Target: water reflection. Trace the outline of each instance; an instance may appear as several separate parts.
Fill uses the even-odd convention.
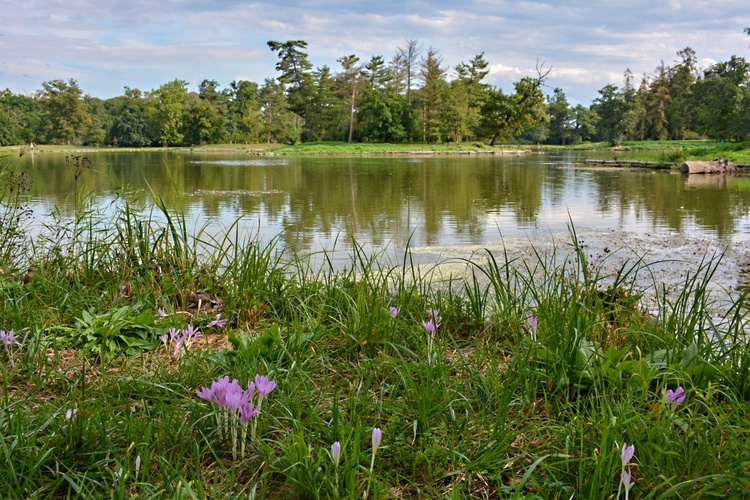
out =
[[[319,249],[350,237],[375,246],[410,243],[415,246],[478,245],[511,237],[522,237],[542,232],[566,232],[569,219],[582,228],[649,233],[681,233],[729,241],[747,236],[750,177],[688,176],[666,172],[613,169],[578,169],[573,158],[530,155],[524,157],[312,158],[252,158],[242,155],[154,152],[118,152],[87,153],[93,168],[78,179],[78,187],[94,193],[100,203],[110,203],[120,188],[143,190],[147,197],[159,196],[172,210],[185,212],[191,224],[225,228],[241,216],[267,241],[278,235],[287,249],[302,252]],[[16,160],[33,175],[32,205],[39,220],[55,206],[70,216],[76,184],[65,165],[63,154],[39,153]]]

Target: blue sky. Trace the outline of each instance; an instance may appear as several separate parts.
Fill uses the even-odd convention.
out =
[[[608,83],[622,84],[624,70],[629,68],[639,80],[642,74],[651,74],[661,61],[670,66],[677,58],[677,51],[689,46],[695,50],[702,68],[735,55],[750,58],[750,37],[742,32],[750,23],[750,11],[745,0],[690,1],[686,0],[521,1],[511,0],[384,0],[352,1],[335,0],[249,1],[231,0],[65,0],[0,0],[0,89],[7,88],[16,93],[30,93],[41,89],[42,81],[75,78],[84,92],[104,99],[122,94],[125,86],[148,91],[176,78],[187,81],[193,91],[203,79],[216,79],[222,88],[238,78],[259,82],[275,75],[276,56],[267,48],[266,41],[306,40],[311,64],[339,69],[336,58],[353,53],[365,60],[380,54],[388,61],[407,39],[417,39],[423,47],[438,48],[445,67],[451,68],[483,51],[491,67],[487,82],[509,91],[519,78],[533,74],[538,61],[551,70],[548,93],[555,87],[563,88],[571,103],[589,104]]]

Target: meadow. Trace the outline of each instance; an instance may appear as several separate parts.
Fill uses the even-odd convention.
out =
[[[435,267],[415,264],[408,249],[396,263],[365,251],[355,240],[347,267],[312,266],[308,255],[284,256],[277,241],[265,244],[231,226],[218,236],[189,229],[183,217],[155,199],[151,210],[135,193],[125,193],[106,214],[92,206],[84,192],[76,193],[74,218],[60,217],[31,234],[22,197],[24,176],[9,163],[2,171],[0,198],[0,498],[530,498],[744,498],[750,490],[750,347],[746,333],[747,291],[738,291],[730,304],[718,301],[707,291],[722,255],[709,255],[672,290],[655,281],[641,289],[651,263],[639,258],[612,269],[606,258],[590,259],[571,225],[569,242],[524,260],[487,252],[480,261],[465,261],[466,272],[454,278],[434,274]],[[657,310],[642,306],[645,293],[655,298]]]

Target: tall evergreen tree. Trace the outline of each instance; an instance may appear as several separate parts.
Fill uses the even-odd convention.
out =
[[[423,141],[436,142],[442,140],[441,117],[441,108],[445,99],[448,88],[446,79],[447,69],[442,67],[442,60],[437,49],[430,47],[421,62],[420,75],[423,85],[420,91],[420,113],[422,120]]]
[[[344,94],[348,110],[348,129],[347,142],[351,144],[353,136],[357,92],[362,80],[362,67],[358,65],[359,59],[356,55],[352,54],[336,60],[342,65],[342,72],[339,76],[341,88]]]
[[[271,50],[277,53],[279,60],[276,65],[276,70],[282,73],[277,79],[286,86],[289,109],[307,121],[310,117],[310,106],[313,95],[313,84],[312,65],[308,59],[308,54],[303,50],[307,48],[307,42],[300,40],[291,40],[286,42],[268,41],[267,44]]]
[[[572,123],[574,115],[563,90],[555,87],[553,96],[548,98],[548,111],[550,118],[549,126],[550,134],[549,138],[551,142],[564,145],[569,141],[569,137],[572,131]]]
[[[419,65],[419,57],[422,52],[422,47],[416,39],[407,39],[405,48],[397,48],[397,57],[393,60],[402,66],[400,73],[403,74],[405,80],[404,85],[408,104],[412,105],[412,95],[411,93]]]

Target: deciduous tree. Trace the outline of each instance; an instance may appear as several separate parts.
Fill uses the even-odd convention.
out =
[[[259,97],[261,104],[261,111],[264,121],[266,132],[266,137],[267,143],[276,142],[284,142],[294,144],[300,139],[301,127],[301,118],[290,110],[288,106],[286,95],[282,86],[272,79],[266,79],[259,92]]]
[[[82,92],[75,79],[71,79],[66,82],[62,80],[54,80],[42,83],[43,89],[39,100],[44,118],[43,134],[48,142],[59,142],[69,144],[75,144],[86,132],[91,123],[91,118],[82,99]]]
[[[490,90],[482,111],[483,121],[482,126],[487,136],[491,138],[490,145],[495,146],[499,140],[506,140],[520,134],[526,125],[532,126],[549,121],[546,107],[545,98],[541,88],[550,71],[543,72],[539,67],[536,78],[526,77],[515,84],[515,94],[507,95],[499,89]]]

